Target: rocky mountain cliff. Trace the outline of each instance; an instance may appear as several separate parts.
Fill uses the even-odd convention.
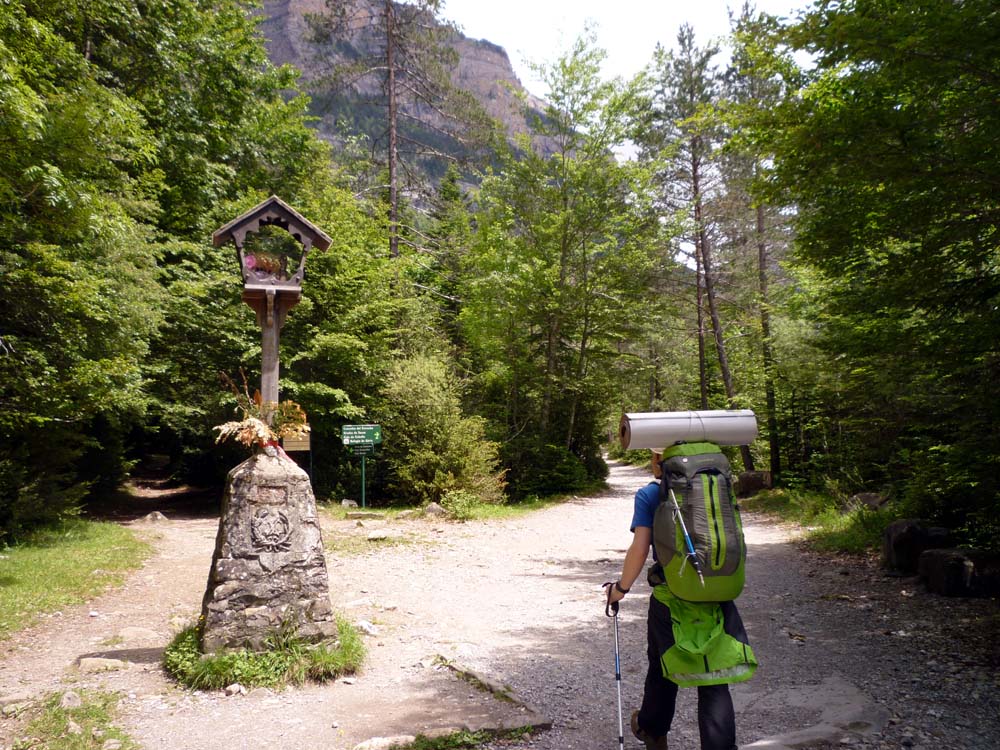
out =
[[[544,106],[541,101],[526,93],[514,72],[507,54],[503,48],[486,40],[476,40],[455,33],[450,43],[459,56],[459,63],[452,75],[453,83],[472,94],[488,114],[500,122],[511,135],[527,132],[528,128],[524,105],[519,99],[518,92],[526,96],[532,108],[539,110]],[[319,99],[323,96],[314,83],[324,70],[317,56],[318,49],[309,40],[309,29],[306,19],[307,14],[317,14],[325,11],[324,0],[264,0],[261,29],[266,39],[269,56],[275,64],[290,64],[303,71],[304,89]],[[334,134],[336,120],[344,120],[342,99],[330,112],[321,112],[320,132],[329,137]],[[364,43],[362,39],[355,37],[348,40],[354,50]],[[359,6],[380,5],[379,0],[358,0]],[[366,105],[356,97],[350,105],[363,110]],[[433,118],[433,113],[411,112],[418,118]],[[352,118],[355,123],[365,117],[379,117],[374,112]],[[335,51],[334,56],[346,60],[347,56]],[[355,93],[363,99],[366,92],[357,89]]]

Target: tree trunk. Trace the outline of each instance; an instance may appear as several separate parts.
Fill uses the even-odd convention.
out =
[[[720,368],[727,399],[731,408],[735,407],[735,394],[719,315],[715,297],[714,282],[711,260],[711,251],[703,220],[703,210],[700,189],[700,178],[698,159],[692,158],[692,182],[694,201],[694,212],[699,244],[701,249],[702,271],[705,283],[705,289]],[[746,471],[754,471],[754,464],[748,446],[739,446]],[[696,145],[691,151],[695,154]]]
[[[655,411],[655,405],[661,394],[661,386],[659,378],[659,357],[652,345],[649,345],[649,359],[652,364],[652,371],[650,379],[649,404],[648,411]]]
[[[706,355],[702,269],[702,254],[700,244],[700,239],[696,238],[695,245],[696,275],[697,338],[698,348],[700,395],[700,408],[704,410],[708,409],[708,389]]]
[[[587,349],[589,343],[590,333],[589,306],[585,304],[583,324],[581,335],[580,347],[576,370],[576,377],[568,422],[566,441],[567,451],[572,448],[575,426],[576,415],[580,397],[579,387],[586,375]],[[587,268],[584,272],[584,285],[586,285]]]
[[[397,162],[398,158],[397,141],[397,100],[395,54],[396,36],[393,0],[385,0],[387,87],[388,107],[388,140],[389,204],[389,240],[390,256],[394,258],[399,256],[398,239],[398,193]]]
[[[759,287],[761,300],[760,316],[762,335],[762,354],[765,378],[766,414],[770,457],[770,468],[772,483],[776,482],[781,469],[780,454],[780,444],[777,426],[776,401],[774,379],[774,361],[771,334],[768,274],[768,255],[764,209],[763,204],[756,207],[756,229],[758,252]]]

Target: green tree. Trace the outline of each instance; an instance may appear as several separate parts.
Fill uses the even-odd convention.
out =
[[[964,530],[969,539],[993,545],[998,537],[998,462],[1000,458],[997,337],[999,285],[996,164],[1000,148],[1000,112],[995,105],[1000,77],[995,3],[986,0],[897,2],[853,0],[820,3],[784,33],[781,42],[812,54],[816,65],[798,94],[774,113],[775,186],[788,192],[798,206],[798,255],[819,276],[821,296],[815,301],[823,346],[842,363],[841,403],[827,412],[848,435],[839,464],[855,468],[860,482],[888,487],[907,497],[912,509]]]
[[[463,414],[459,383],[445,362],[435,355],[419,354],[395,362],[387,374],[378,414],[387,439],[379,461],[385,468],[384,494],[390,504],[421,504],[441,501],[449,492],[468,491],[482,502],[499,503],[503,501],[503,474],[498,467],[498,446],[485,438],[485,419]]]
[[[744,3],[738,15],[732,17],[732,57],[724,76],[722,96],[711,114],[721,120],[725,140],[720,166],[724,189],[723,207],[724,237],[736,283],[729,296],[737,303],[729,308],[739,317],[742,310],[753,310],[757,316],[756,324],[746,320],[743,330],[755,340],[760,352],[760,366],[744,361],[741,367],[748,391],[754,386],[753,373],[758,372],[762,390],[770,469],[773,480],[777,481],[781,472],[781,442],[778,424],[777,385],[780,370],[775,351],[774,315],[781,313],[778,302],[786,282],[780,264],[785,256],[790,240],[786,206],[774,203],[775,194],[769,195],[770,201],[762,195],[773,154],[766,149],[767,133],[757,134],[756,127],[787,97],[787,72],[797,69],[770,44],[779,25],[774,18],[755,11],[750,3]]]
[[[421,186],[420,162],[455,160],[481,150],[492,134],[492,123],[470,94],[454,85],[450,76],[459,59],[450,42],[457,30],[440,16],[442,0],[419,0],[403,3],[386,0],[325,0],[325,12],[307,16],[319,58],[332,68],[316,82],[331,97],[340,97],[349,109],[364,109],[364,103],[375,102],[380,113],[373,115],[370,136],[374,152],[385,153],[384,163],[387,173],[389,247],[392,257],[400,255],[403,189]],[[357,49],[370,50],[362,55]]]
[[[247,196],[277,189],[293,201],[313,172],[325,169],[328,152],[306,125],[304,99],[285,97],[296,76],[269,66],[250,3],[228,0],[204,5],[192,1],[69,3],[34,0],[5,4],[0,20],[0,305],[6,318],[0,325],[2,427],[0,533],[71,512],[85,496],[118,483],[138,451],[202,452],[224,401],[216,381],[217,370],[236,370],[254,348],[252,328],[242,329],[237,279],[207,242],[210,231],[233,216],[227,212]]]
[[[636,131],[638,141],[648,159],[659,166],[660,204],[664,210],[682,215],[687,231],[684,239],[694,250],[701,408],[709,407],[708,365],[706,361],[704,311],[707,310],[727,405],[732,409],[739,405],[722,318],[715,249],[719,220],[718,211],[709,210],[723,189],[718,165],[722,134],[718,121],[704,113],[718,102],[721,95],[721,76],[714,62],[719,50],[714,46],[699,48],[695,42],[693,27],[684,23],[677,35],[677,51],[669,51],[658,45],[648,74],[649,88]],[[747,446],[740,446],[747,470],[753,469],[753,459]]]
[[[479,236],[470,260],[476,276],[470,278],[461,318],[483,373],[481,394],[498,424],[512,487],[523,494],[530,481],[548,490],[571,488],[550,486],[543,480],[546,472],[562,473],[568,482],[604,475],[599,452],[612,400],[619,344],[632,338],[649,311],[647,289],[655,257],[657,225],[649,204],[647,172],[635,162],[619,161],[613,153],[627,138],[627,114],[633,93],[618,82],[602,82],[598,71],[604,53],[591,47],[593,39],[579,39],[565,56],[539,70],[548,87],[548,108],[535,122],[535,131],[553,145],[551,153],[534,152],[527,137],[518,144],[519,152],[504,155],[498,173],[485,179],[480,195]]]
[[[139,196],[130,171],[148,166],[155,152],[136,103],[102,86],[97,71],[46,21],[14,2],[0,16],[0,541],[15,537],[31,525],[54,521],[74,511],[91,485],[118,481],[128,466],[122,437],[142,414],[146,404],[140,364],[148,352],[148,340],[159,319],[153,259],[143,251],[150,234],[130,213]]]

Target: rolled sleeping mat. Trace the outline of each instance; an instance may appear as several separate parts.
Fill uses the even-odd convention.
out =
[[[749,445],[757,436],[758,432],[756,416],[752,410],[707,410],[701,411],[629,413],[622,415],[619,428],[619,438],[622,449],[650,449],[660,452],[679,441],[688,442],[707,441],[722,445]]]

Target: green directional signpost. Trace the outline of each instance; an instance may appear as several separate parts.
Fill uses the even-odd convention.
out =
[[[351,449],[354,454],[361,457],[361,507],[366,507],[366,456],[374,454],[376,445],[382,444],[382,434],[380,425],[370,424],[360,425],[343,425],[341,432],[342,441],[345,446]]]

